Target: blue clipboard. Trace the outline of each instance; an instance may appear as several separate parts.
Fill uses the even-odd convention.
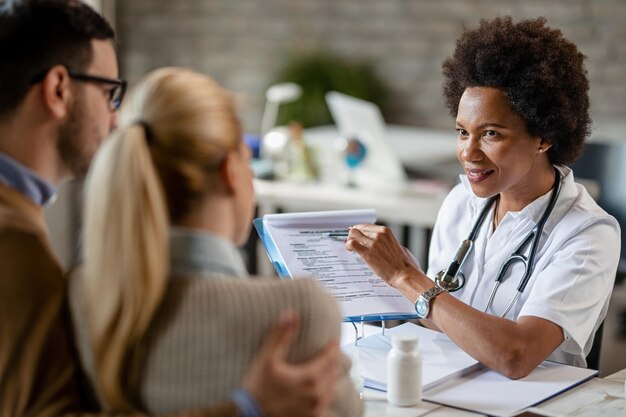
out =
[[[262,218],[257,218],[253,220],[253,224],[266,250],[268,256],[276,272],[281,279],[293,279],[289,274],[284,262],[271,238],[265,231],[265,227]],[[401,320],[418,319],[417,314],[382,314],[380,315],[347,316],[342,320],[345,322],[367,322],[393,320]]]
[[[283,279],[291,279],[287,271],[287,269],[283,260],[276,248],[274,243],[270,237],[265,233],[265,229],[264,224],[262,218],[257,218],[253,220],[253,224],[265,248],[269,258],[273,266],[279,277]]]

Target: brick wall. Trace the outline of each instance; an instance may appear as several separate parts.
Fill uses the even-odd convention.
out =
[[[117,6],[117,24],[120,37],[121,66],[123,74],[133,83],[151,69],[166,65],[188,66],[210,74],[228,88],[242,93],[247,98],[242,115],[247,131],[259,130],[264,91],[287,55],[296,50],[327,49],[338,55],[350,58],[371,60],[378,74],[388,83],[394,98],[393,122],[443,128],[453,128],[441,96],[441,62],[453,52],[455,38],[468,26],[475,26],[480,19],[509,14],[516,19],[545,16],[550,26],[558,28],[586,54],[592,89],[592,108],[596,129],[626,136],[626,0],[535,0],[513,1],[483,0],[205,0],[119,0]]]

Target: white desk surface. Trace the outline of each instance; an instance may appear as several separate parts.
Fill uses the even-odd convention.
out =
[[[530,409],[541,415],[552,416],[563,416],[590,417],[602,415],[608,417],[626,416],[626,400],[624,396],[624,383],[626,376],[626,368],[604,378],[594,378]],[[475,417],[482,414],[474,413],[424,401],[413,407],[397,407],[390,405],[386,402],[386,393],[365,388],[363,396],[365,403],[365,417],[416,417],[426,415],[440,417]],[[342,329],[342,344],[354,342],[354,333],[353,326],[349,323],[344,323]],[[365,336],[377,333],[381,329],[368,325],[364,325]],[[361,326],[357,324],[360,332]]]
[[[448,191],[440,186],[422,183],[404,193],[386,192],[382,190],[351,188],[336,184],[328,183],[299,183],[284,181],[271,181],[255,179],[254,186],[260,211],[259,215],[272,213],[279,207],[288,212],[375,208],[379,219],[385,221],[396,224],[404,224],[417,227],[433,227],[435,222],[438,211]]]

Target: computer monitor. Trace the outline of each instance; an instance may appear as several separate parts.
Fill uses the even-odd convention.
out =
[[[385,122],[377,105],[373,103],[334,91],[326,93],[326,100],[331,114],[341,135],[347,139],[355,138],[362,142],[366,149],[366,155],[363,161],[354,171],[353,179],[357,186],[371,187],[402,188],[407,181],[407,176],[400,159],[394,150],[385,129]]]

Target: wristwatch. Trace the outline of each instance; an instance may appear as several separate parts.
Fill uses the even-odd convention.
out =
[[[419,318],[423,319],[427,318],[430,312],[430,308],[432,300],[438,295],[443,292],[447,292],[446,290],[438,286],[434,286],[423,293],[419,296],[415,303],[415,311]]]

